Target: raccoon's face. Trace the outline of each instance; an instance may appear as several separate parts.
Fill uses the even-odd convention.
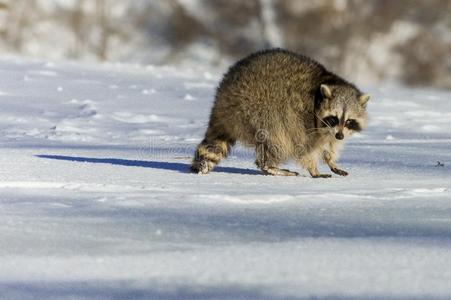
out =
[[[369,95],[360,93],[356,90],[350,87],[340,86],[334,88],[326,85],[321,85],[321,93],[324,98],[316,112],[319,121],[317,125],[322,128],[329,129],[330,133],[334,135],[337,140],[342,140],[355,132],[359,132],[365,128],[367,124],[367,120],[366,105],[370,97]]]

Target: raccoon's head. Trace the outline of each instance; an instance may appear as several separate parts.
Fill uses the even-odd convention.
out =
[[[369,94],[363,94],[357,89],[351,85],[330,85],[322,84],[320,87],[321,100],[316,109],[316,116],[318,121],[316,126],[330,130],[337,140],[342,140],[347,137],[366,128],[367,122],[367,116],[366,107],[367,103],[370,98]]]

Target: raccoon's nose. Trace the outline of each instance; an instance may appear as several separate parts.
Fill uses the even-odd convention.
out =
[[[342,140],[344,139],[344,136],[342,132],[337,132],[335,136],[337,138],[335,139]]]

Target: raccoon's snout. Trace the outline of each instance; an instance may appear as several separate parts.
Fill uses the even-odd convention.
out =
[[[344,138],[344,136],[342,132],[337,132],[335,135],[336,139],[341,140],[345,139]]]

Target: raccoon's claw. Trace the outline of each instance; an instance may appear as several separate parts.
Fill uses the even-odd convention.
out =
[[[331,168],[331,171],[338,175],[343,176],[347,176],[348,174],[349,173],[345,171],[337,168]]]
[[[333,176],[329,174],[319,174],[317,175],[312,175],[312,178],[330,178]]]
[[[299,174],[298,172],[294,172],[286,169],[281,169],[273,167],[264,167],[266,168],[262,168],[262,170],[265,175],[282,176],[298,176]]]
[[[283,176],[299,176],[299,173],[294,171],[291,171],[287,169],[279,169],[279,171],[281,171]]]

